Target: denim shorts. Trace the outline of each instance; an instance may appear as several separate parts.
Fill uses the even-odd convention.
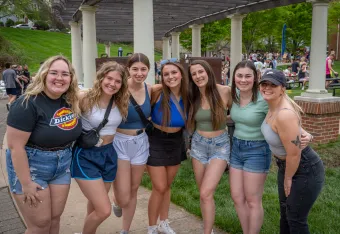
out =
[[[38,184],[43,188],[47,188],[49,184],[70,184],[71,182],[70,167],[72,155],[72,151],[70,147],[63,150],[55,151],[44,151],[28,147],[25,147],[28,159],[29,168],[30,170],[31,180]],[[6,154],[6,161],[8,177],[11,192],[17,194],[23,194],[22,186],[17,176],[12,162],[11,153],[9,149],[7,149]]]
[[[147,161],[149,156],[149,143],[147,134],[144,131],[142,134],[135,136],[128,135],[116,132],[113,143],[113,145],[118,155],[118,159],[123,160],[130,161],[131,166],[132,165],[142,165],[146,164]]]
[[[247,140],[243,140],[233,137],[233,143],[232,147],[231,156],[230,166],[234,168],[254,173],[268,173],[270,168],[271,160],[271,152],[269,146],[265,140],[253,141]]]
[[[196,159],[202,163],[203,164],[208,164],[213,159],[219,159],[227,161],[229,164],[230,158],[230,141],[229,136],[227,132],[225,132],[219,136],[211,138],[207,138],[202,136],[195,131],[192,138],[191,148],[190,152],[190,156]]]
[[[96,180],[101,179],[105,182],[111,182],[115,180],[117,169],[117,154],[112,144],[112,143],[98,147],[94,147],[86,149],[80,148],[82,147],[75,146],[73,152],[73,156],[71,168],[71,174],[72,178],[84,180]]]

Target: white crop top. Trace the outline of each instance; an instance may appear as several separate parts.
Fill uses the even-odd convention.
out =
[[[85,130],[90,130],[99,126],[103,119],[106,111],[106,107],[105,109],[98,108],[98,106],[94,106],[92,110],[88,113],[84,114],[81,116],[82,124],[82,128]],[[122,117],[119,110],[117,106],[115,106],[110,112],[107,124],[100,130],[99,135],[101,136],[110,135],[114,135],[116,132],[117,127],[119,126],[122,121]]]

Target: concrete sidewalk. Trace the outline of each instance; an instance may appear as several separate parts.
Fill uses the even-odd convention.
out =
[[[7,146],[5,138],[4,140],[7,112],[5,105],[6,101],[0,99],[0,142],[3,142],[1,149],[0,161],[1,165],[0,170],[0,233],[13,234],[19,234],[24,233],[24,225],[14,205],[11,197],[8,191],[7,173],[5,159],[5,149]],[[86,207],[87,201],[80,190],[76,182],[72,180],[71,188],[67,202],[66,207],[61,219],[61,225],[60,234],[72,234],[77,232],[81,232],[86,211]],[[203,223],[201,219],[187,212],[183,209],[171,203],[169,217],[171,227],[175,230],[177,234],[199,234],[203,233]],[[147,210],[148,204],[148,200],[151,192],[141,186],[138,193],[138,202],[136,211],[131,228],[130,233],[137,234],[147,234],[148,218]],[[99,234],[110,234],[119,233],[122,222],[122,218],[116,218],[113,213],[100,227],[97,232]],[[213,231],[217,234],[222,234],[226,232],[223,232],[216,229]],[[110,198],[112,195],[112,189],[110,192]]]

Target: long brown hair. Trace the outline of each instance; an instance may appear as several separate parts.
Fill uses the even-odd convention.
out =
[[[163,115],[162,120],[162,126],[166,126],[169,124],[170,120],[170,97],[171,91],[169,87],[165,85],[164,80],[164,79],[161,80],[162,88],[156,91],[152,98],[151,103],[152,105],[157,101],[158,97],[162,94],[161,104],[160,108],[162,112]],[[184,106],[184,114],[186,115],[188,108],[188,79],[186,74],[182,65],[176,62],[167,62],[166,64],[162,65],[161,70],[161,74],[163,77],[163,71],[165,66],[169,65],[173,65],[177,67],[180,70],[182,78],[181,81],[180,93]]]
[[[93,87],[86,93],[84,98],[80,102],[80,106],[82,113],[88,113],[94,106],[99,104],[99,100],[102,94],[102,90],[101,86],[102,82],[107,74],[112,71],[117,71],[121,75],[122,81],[122,85],[119,91],[114,94],[114,99],[115,103],[119,110],[123,118],[126,119],[128,111],[128,105],[129,99],[127,79],[127,72],[124,66],[119,64],[115,62],[110,61],[110,62],[103,63],[99,70],[97,72],[96,79]]]
[[[252,102],[256,103],[255,102],[257,101],[259,88],[259,84],[256,67],[255,66],[253,62],[248,60],[244,60],[246,61],[242,61],[237,64],[234,70],[233,75],[231,90],[231,95],[234,103],[238,104],[240,103],[239,96],[236,91],[236,85],[235,78],[237,70],[241,68],[248,68],[252,70],[253,72],[254,78],[254,82],[252,90]]]
[[[201,105],[201,94],[198,87],[194,82],[190,70],[191,66],[196,65],[201,65],[207,73],[208,78],[208,82],[206,86],[205,92],[205,96],[207,99],[210,107],[211,113],[212,122],[213,130],[218,130],[221,124],[226,121],[225,109],[223,101],[219,93],[217,88],[215,76],[213,71],[210,65],[206,61],[202,60],[194,60],[190,65],[188,69],[189,77],[189,101],[190,105],[188,118],[188,122],[187,124],[189,129],[193,131],[195,128],[195,116],[197,112]]]

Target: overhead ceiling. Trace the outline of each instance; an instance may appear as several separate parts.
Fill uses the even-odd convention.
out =
[[[154,24],[154,39],[159,40],[173,31],[182,31],[187,28],[192,24],[202,24],[218,20],[223,19],[234,14],[246,14],[251,12],[263,10],[281,6],[305,2],[305,0],[153,0]],[[96,19],[97,37],[98,41],[105,42],[133,42],[133,0],[53,0],[52,7],[56,15],[67,25],[69,21],[77,21],[81,20],[81,12],[78,10],[81,5],[90,5],[97,6]]]

